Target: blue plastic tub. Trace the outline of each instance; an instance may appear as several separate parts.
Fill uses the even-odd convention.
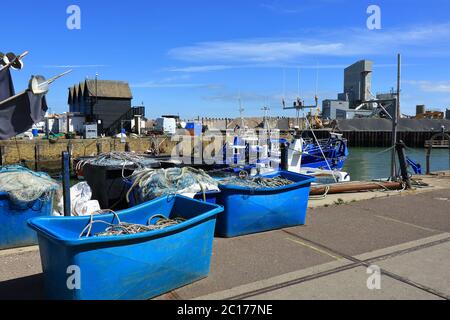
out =
[[[223,211],[221,207],[179,196],[169,198],[165,197],[118,213],[122,222],[146,224],[148,219],[155,214],[161,214],[169,218],[182,217],[189,220],[178,225],[161,230],[125,236],[78,238],[80,233],[89,222],[90,217],[52,218],[37,218],[29,221],[29,226],[38,232],[40,251],[44,275],[46,296],[50,299],[67,300],[86,300],[149,299],[204,278],[208,276],[213,246],[214,230],[217,214]],[[68,271],[71,266],[79,267],[80,289],[70,290],[66,284],[70,275]],[[95,216],[95,219],[116,223],[113,215]],[[106,226],[95,223],[91,233],[103,232]]]
[[[27,227],[27,222],[29,219],[41,216],[48,216],[52,213],[53,196],[37,200],[28,204],[19,205],[12,202],[7,193],[0,192],[0,249],[7,249],[33,245],[37,244],[37,237],[35,232]]]
[[[218,204],[224,206],[224,212],[218,216],[216,227],[216,235],[223,237],[233,237],[272,230],[301,225],[304,225],[306,221],[306,215],[311,183],[315,182],[315,178],[290,172],[282,171],[263,176],[270,178],[281,176],[295,182],[296,183],[285,187],[270,189],[255,189],[229,185],[220,185],[221,192],[218,198]]]
[[[204,201],[206,198],[206,202],[212,204],[216,204],[217,202],[217,197],[220,192],[218,191],[206,191],[205,194],[205,198],[202,192],[196,194],[194,198],[195,200]],[[139,189],[138,187],[135,187],[129,196],[129,207],[133,207],[142,203],[147,202],[142,197],[140,194]],[[129,190],[132,186],[132,182],[129,180],[124,180],[125,185],[127,190]]]

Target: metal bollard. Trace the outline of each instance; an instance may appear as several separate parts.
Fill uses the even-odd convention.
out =
[[[396,148],[399,160],[402,178],[403,182],[407,184],[406,185],[407,189],[411,189],[412,187],[410,178],[408,172],[407,167],[408,167],[406,159],[405,150],[405,145],[403,141],[400,141],[400,142],[396,144]]]

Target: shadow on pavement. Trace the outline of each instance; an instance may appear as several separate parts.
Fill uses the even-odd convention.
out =
[[[0,282],[0,300],[41,300],[45,299],[44,294],[44,287],[43,274],[37,274],[37,275]]]

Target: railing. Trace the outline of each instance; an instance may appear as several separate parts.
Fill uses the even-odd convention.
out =
[[[433,148],[449,148],[449,141],[447,140],[429,140],[425,142],[425,148],[429,148],[430,146]]]
[[[131,129],[131,126],[128,122],[131,120],[133,120],[135,116],[145,116],[145,107],[133,107],[124,114],[119,118],[111,125],[107,128],[105,129],[105,133],[109,135],[113,135],[121,132],[122,125],[124,121],[128,128],[129,125],[130,127],[129,129]]]

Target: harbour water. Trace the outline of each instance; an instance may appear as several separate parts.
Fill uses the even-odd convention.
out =
[[[350,148],[350,156],[346,163],[344,170],[350,174],[353,181],[361,181],[375,179],[385,178],[390,175],[391,161],[391,151],[383,152],[387,149],[379,148]],[[431,160],[431,172],[449,170],[449,149],[433,149]],[[423,169],[424,174],[426,170],[426,149],[407,149],[406,152],[409,158],[421,164]]]

